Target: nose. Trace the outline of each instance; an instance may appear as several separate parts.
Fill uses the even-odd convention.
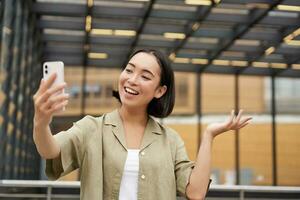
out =
[[[129,83],[132,85],[136,85],[137,84],[138,76],[137,74],[131,74],[133,75],[129,77],[128,82]]]

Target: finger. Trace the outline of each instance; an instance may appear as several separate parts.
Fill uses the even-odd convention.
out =
[[[239,126],[238,129],[240,129],[244,127],[250,123],[248,122],[246,123],[245,123]]]
[[[226,122],[226,126],[230,129],[233,123],[235,115],[234,117],[234,110],[232,110],[229,118],[227,124]]]
[[[41,79],[38,90],[36,92],[33,96],[33,100],[37,99],[40,93],[41,88],[44,83],[44,79]]]
[[[237,127],[241,127],[245,124],[249,124],[251,119],[253,118],[251,117],[249,117],[244,119],[243,118],[242,122],[239,123]]]
[[[40,82],[39,89],[39,91],[44,84],[45,84],[45,80],[42,78]]]
[[[41,94],[42,93],[51,87],[51,86],[54,82],[57,76],[56,73],[54,73],[50,75],[48,79],[44,81],[44,84],[42,86],[40,92],[41,90]]]
[[[230,116],[229,120],[231,123],[234,119],[234,110],[232,110]]]
[[[49,109],[51,109],[55,107],[63,102],[67,100],[69,100],[69,98],[65,98],[63,99],[57,100],[56,102],[49,107]]]
[[[241,109],[238,114],[235,121],[236,125],[237,123],[238,125],[241,118],[243,111],[242,109]]]
[[[55,97],[50,97],[47,101],[42,107],[42,109],[47,109],[45,110],[51,109],[51,108],[56,106],[58,104],[64,101],[68,100],[69,96],[69,94],[60,94],[62,95],[53,96]]]
[[[61,111],[63,108],[64,107],[68,104],[68,100],[66,100],[56,105],[52,108],[49,110],[49,114],[51,114],[51,115],[55,113],[56,112]]]
[[[67,83],[63,83],[63,84],[53,87],[44,92],[40,97],[40,98],[37,99],[36,102],[37,105],[40,105],[48,100],[50,96],[51,97],[54,93],[55,94],[61,91],[65,88],[66,84]]]
[[[243,118],[240,122],[240,124],[243,124],[252,119],[252,117],[246,117],[248,118]]]

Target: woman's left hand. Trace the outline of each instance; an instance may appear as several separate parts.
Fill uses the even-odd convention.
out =
[[[249,120],[253,119],[251,118],[253,117],[242,118],[243,109],[242,111],[241,109],[236,117],[233,109],[231,112],[231,115],[227,121],[218,123],[213,123],[208,125],[206,129],[207,134],[210,134],[212,137],[213,138],[218,135],[224,132],[231,130],[237,130],[242,128],[249,124]]]

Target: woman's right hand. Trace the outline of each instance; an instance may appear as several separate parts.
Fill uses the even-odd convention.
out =
[[[69,95],[65,93],[58,93],[60,92],[66,87],[66,83],[65,83],[51,87],[54,82],[56,78],[56,74],[52,74],[47,80],[42,79],[38,90],[33,96],[35,112],[34,115],[34,124],[35,128],[39,127],[40,128],[46,128],[51,123],[54,113],[64,109],[62,108],[68,104]]]

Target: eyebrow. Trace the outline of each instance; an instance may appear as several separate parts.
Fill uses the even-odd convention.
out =
[[[154,77],[154,75],[151,71],[146,69],[142,69],[142,71],[149,73]],[[132,67],[136,67],[136,65],[132,63],[129,62],[128,64],[132,66]]]

